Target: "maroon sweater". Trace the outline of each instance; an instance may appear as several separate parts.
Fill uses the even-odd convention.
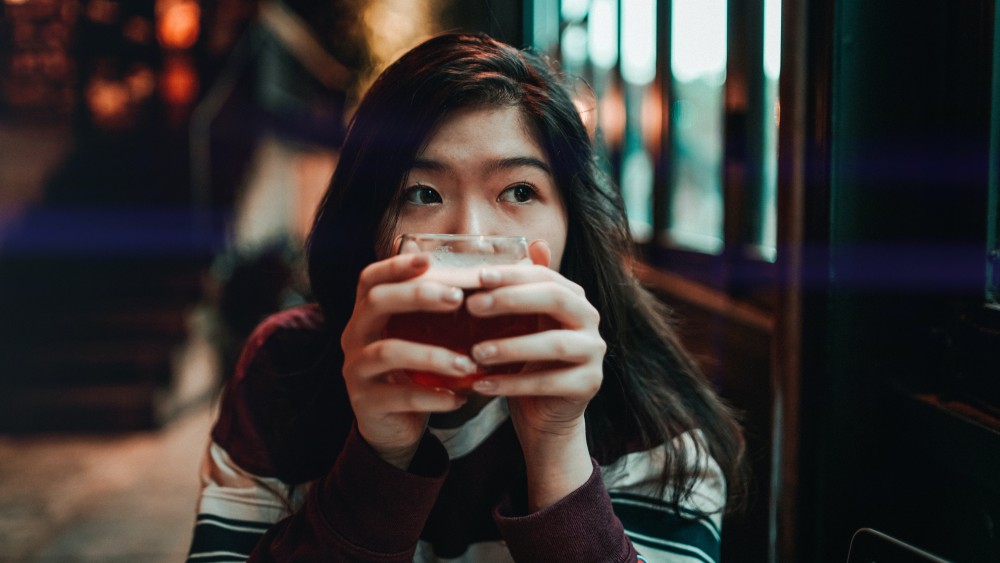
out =
[[[531,514],[526,511],[523,457],[502,399],[454,433],[428,431],[407,472],[382,461],[358,434],[339,367],[338,339],[325,329],[320,309],[312,305],[281,312],[265,321],[248,340],[234,377],[225,388],[203,473],[203,492],[189,562],[242,560],[248,553],[250,561],[521,561],[628,562],[641,561],[630,535],[651,561],[718,561],[718,521],[684,516],[666,508],[661,495],[651,496],[633,474],[659,471],[640,459],[624,473],[597,466],[587,483],[553,506]],[[705,498],[717,496],[718,482],[709,480],[717,486],[706,491]],[[621,485],[614,495],[608,493],[609,480]]]

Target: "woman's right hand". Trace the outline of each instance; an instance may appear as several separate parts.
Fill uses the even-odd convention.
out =
[[[427,254],[403,254],[374,263],[364,269],[359,278],[354,310],[340,338],[345,357],[343,375],[360,434],[384,460],[403,469],[408,467],[424,433],[430,413],[452,411],[462,406],[467,399],[447,389],[425,387],[413,384],[401,370],[419,369],[446,375],[463,376],[474,372],[476,367],[470,358],[443,348],[383,337],[384,329],[390,317],[395,314],[417,311],[449,312],[461,307],[463,299],[461,290],[441,283],[418,278],[430,265]]]

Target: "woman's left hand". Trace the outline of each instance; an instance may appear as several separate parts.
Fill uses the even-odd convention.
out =
[[[474,384],[474,390],[485,395],[506,396],[527,465],[530,509],[536,510],[552,504],[582,485],[593,471],[587,446],[584,413],[589,401],[597,394],[603,379],[603,361],[606,345],[598,330],[600,316],[596,308],[588,301],[582,288],[548,267],[547,247],[538,248],[537,242],[532,251],[533,264],[485,269],[480,276],[484,291],[467,298],[466,307],[474,316],[489,317],[510,314],[543,314],[549,323],[539,333],[478,343],[471,352],[475,362],[484,366],[525,362],[525,368],[517,374],[484,376]]]

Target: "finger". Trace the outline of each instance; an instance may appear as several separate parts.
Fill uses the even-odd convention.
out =
[[[535,284],[517,285],[497,288],[490,291],[474,294],[466,299],[465,306],[472,315],[479,317],[491,317],[513,314],[547,314],[565,327],[576,329],[598,327],[600,320],[599,312],[585,298],[564,285],[554,282],[544,282]]]
[[[353,400],[356,409],[362,408],[369,413],[381,412],[386,414],[420,412],[449,412],[462,406],[468,399],[467,395],[462,395],[445,388],[433,387],[424,387],[408,383],[380,382],[368,387],[364,393],[354,393]]]
[[[428,279],[422,279],[398,283],[391,283],[383,284],[373,287],[366,296],[365,313],[371,315],[391,314],[420,311],[437,312],[446,312],[455,310],[463,301],[464,295],[461,288]]]
[[[480,284],[483,288],[494,288],[513,285],[551,281],[564,286],[581,296],[585,295],[583,288],[577,284],[569,280],[556,271],[541,265],[525,266],[495,266],[482,269],[479,276]]]
[[[399,254],[414,253],[420,253],[420,247],[414,239],[410,238],[406,239],[404,244],[403,239],[404,235],[401,234],[396,236],[393,242],[392,247],[395,253]]]
[[[460,377],[470,375],[478,369],[475,363],[468,357],[445,348],[396,339],[386,339],[374,342],[364,347],[356,357],[344,369],[345,374],[362,379],[371,379],[382,374],[403,370],[413,370],[437,373],[445,376]]]
[[[603,377],[601,370],[589,365],[568,369],[556,369],[505,375],[491,375],[476,380],[473,384],[473,390],[484,395],[515,397],[520,396],[553,397],[562,397],[567,399],[585,401],[591,399],[599,390]]]
[[[565,330],[553,330],[540,333],[516,337],[481,342],[472,347],[471,354],[476,363],[483,366],[525,362],[556,361],[564,363],[578,364],[603,357],[607,347],[603,339],[581,332]]]
[[[551,249],[546,241],[541,239],[539,239],[532,242],[529,246],[529,255],[533,264],[539,265],[547,268],[551,262]]]
[[[425,272],[430,267],[430,259],[428,255],[423,253],[394,256],[371,264],[363,269],[359,277],[357,288],[357,298],[362,298],[375,286],[386,283],[399,282],[413,278]]]
[[[392,315],[421,311],[443,313],[453,311],[463,304],[464,295],[461,289],[430,280],[421,279],[397,283],[387,283],[375,286],[356,304],[356,311],[353,316],[354,328],[367,342],[380,338],[387,322]]]

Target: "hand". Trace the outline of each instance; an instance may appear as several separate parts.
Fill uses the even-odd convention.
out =
[[[551,504],[586,482],[593,470],[586,442],[584,415],[586,407],[599,390],[603,379],[603,362],[606,346],[598,330],[600,318],[598,311],[587,299],[582,288],[548,267],[548,248],[542,243],[532,243],[532,266],[506,266],[487,269],[480,274],[483,287],[491,289],[468,297],[466,306],[472,315],[483,317],[510,314],[536,313],[546,315],[552,325],[535,334],[478,343],[472,350],[473,358],[481,365],[527,362],[521,373],[509,375],[493,375],[482,378],[472,388],[482,394],[507,396],[511,414],[527,462],[529,485],[529,502],[535,510]]]
[[[452,312],[462,304],[462,291],[441,283],[416,278],[430,267],[427,254],[407,254],[392,257],[372,264],[363,270],[359,278],[355,307],[341,337],[344,356],[343,375],[360,434],[383,459],[403,469],[408,467],[424,433],[430,413],[451,411],[465,403],[466,399],[446,389],[420,387],[409,382],[409,378],[399,372],[403,369],[422,369],[446,375],[464,376],[476,370],[470,358],[442,348],[395,339],[384,339],[383,334],[387,321],[393,314],[416,311]]]

